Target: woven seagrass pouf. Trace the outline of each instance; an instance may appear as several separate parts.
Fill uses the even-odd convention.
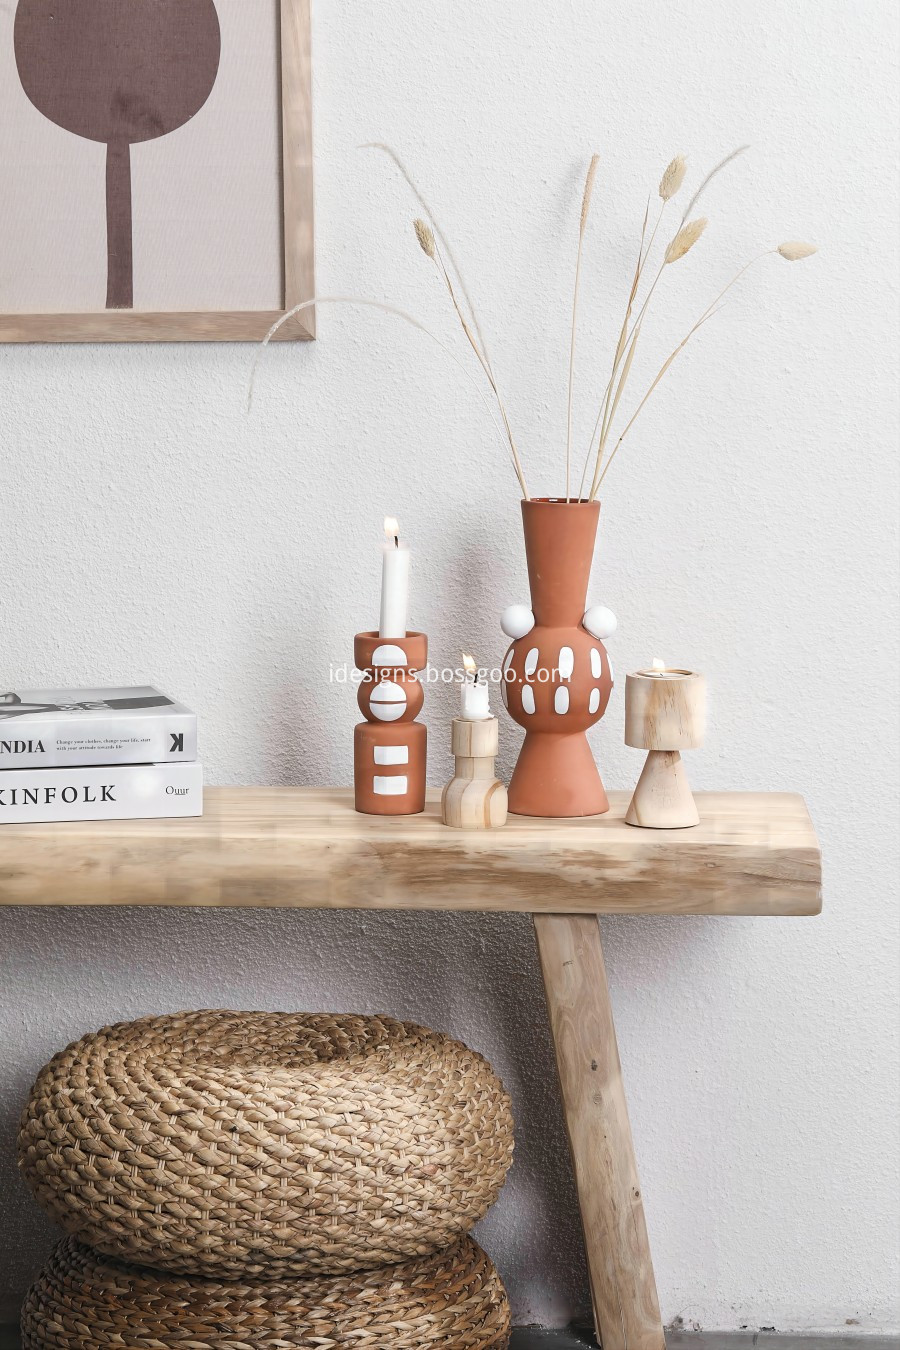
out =
[[[19,1138],[19,1165],[39,1204],[70,1234],[104,1254],[156,1268],[227,1278],[255,1275],[269,1279],[308,1273],[336,1274],[394,1263],[450,1246],[485,1214],[499,1193],[511,1161],[513,1138],[509,1101],[499,1080],[483,1058],[443,1034],[381,1017],[203,1011],[110,1026],[71,1045],[41,1071],[24,1112]]]
[[[373,1271],[329,1277],[317,1276],[285,1282],[243,1281],[230,1282],[152,1271],[110,1260],[69,1238],[61,1243],[26,1298],[22,1316],[22,1350],[238,1350],[269,1350],[273,1346],[314,1350],[506,1350],[509,1338],[509,1307],[501,1281],[490,1259],[467,1237],[444,1252]]]

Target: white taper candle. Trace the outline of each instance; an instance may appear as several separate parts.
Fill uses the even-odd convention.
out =
[[[386,538],[383,548],[381,611],[379,634],[382,639],[405,638],[407,634],[409,590],[410,554],[408,546],[399,540],[399,525],[395,518],[385,518],[384,526]]]

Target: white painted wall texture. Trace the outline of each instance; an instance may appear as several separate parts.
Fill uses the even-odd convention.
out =
[[[485,319],[535,492],[561,489],[568,311],[582,171],[592,149],[602,154],[585,278],[577,430],[582,445],[618,314],[646,192],[674,152],[689,153],[692,179],[739,143],[753,145],[707,195],[708,236],[667,278],[641,378],[742,260],[785,238],[814,238],[821,254],[797,267],[769,258],[673,370],[607,481],[593,597],[621,615],[611,652],[620,673],[657,655],[708,672],[713,731],[690,765],[696,787],[803,791],[826,849],[826,910],[821,920],[611,919],[603,925],[664,1317],[706,1327],[885,1330],[897,1325],[895,1071],[897,913],[894,535],[897,480],[895,155],[897,14],[888,0],[750,0],[746,4],[505,0],[341,5],[320,0],[314,22],[320,290],[400,302],[457,343],[440,288],[412,239],[410,196],[386,160],[357,146],[381,138],[401,149],[454,237]],[[211,783],[349,782],[354,698],[327,675],[377,613],[379,520],[396,512],[414,549],[413,621],[430,632],[435,662],[454,662],[463,642],[485,662],[501,656],[500,608],[528,598],[514,481],[479,402],[458,370],[413,330],[369,311],[322,310],[318,344],[267,353],[252,417],[244,413],[248,347],[9,348],[0,353],[2,453],[1,685],[156,682],[198,708]],[[584,1262],[529,922],[474,916],[9,911],[1,914],[0,1291],[9,1315],[52,1238],[15,1176],[12,1141],[20,1103],[39,1065],[68,1040],[109,1020],[196,1005],[381,1010],[446,1028],[487,1053],[510,1085],[520,1125],[519,1161],[482,1237],[508,1279],[518,1319],[560,1324],[587,1308]],[[593,742],[610,787],[630,785],[642,758],[623,746],[622,684]],[[447,777],[450,693],[430,693],[431,782]],[[513,761],[518,732],[504,724],[504,769]]]

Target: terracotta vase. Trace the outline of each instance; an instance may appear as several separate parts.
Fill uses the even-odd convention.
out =
[[[527,733],[509,789],[509,810],[527,816],[562,817],[603,814],[610,805],[585,734],[605,713],[614,679],[605,646],[583,625],[600,509],[599,503],[533,499],[522,502],[525,539],[534,626],[510,646],[504,662],[503,698],[510,715]]]

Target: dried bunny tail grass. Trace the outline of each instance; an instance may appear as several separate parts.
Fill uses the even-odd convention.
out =
[[[665,264],[672,264],[685,256],[700,238],[708,225],[707,217],[700,217],[688,223],[681,228],[670,243],[666,251],[664,260]]]
[[[594,499],[622,443],[645,405],[679,354],[699,329],[723,307],[724,298],[749,270],[765,258],[777,253],[789,261],[800,260],[818,251],[816,247],[805,243],[790,241],[774,249],[768,249],[745,264],[719,293],[706,309],[686,336],[665,362],[617,441],[611,454],[602,465],[605,448],[605,433],[601,438],[597,467],[591,489],[590,500]],[[633,355],[633,346],[628,359]]]
[[[586,228],[599,160],[599,155],[595,153],[592,157],[586,178],[584,190],[580,221],[580,230],[583,235]]]
[[[399,318],[426,336],[445,353],[470,381],[484,404],[505,447],[511,454],[514,469],[525,499],[528,494],[521,465],[515,448],[508,439],[508,427],[505,433],[496,418],[492,406],[470,370],[459,359],[453,351],[422,323],[411,315],[395,306],[382,302],[356,296],[317,296],[293,307],[273,324],[257,349],[251,369],[247,397],[247,413],[252,410],[256,379],[262,354],[279,331],[295,316],[315,306],[325,304],[352,305],[375,309]]]
[[[802,260],[815,254],[818,250],[817,246],[802,241],[789,241],[778,246],[776,252],[783,258],[789,261],[795,261]]]
[[[433,227],[436,238],[441,244],[455,275],[486,362],[490,366],[490,355],[466,281],[449,241],[428,201],[426,200],[411,173],[396,151],[389,144],[378,142],[369,142],[356,147],[363,150],[370,149],[379,150],[388,156],[405,181]]]
[[[414,227],[417,239],[422,250],[433,261],[436,257],[436,250],[434,233],[428,223],[420,218],[414,220]]]
[[[446,285],[455,312],[465,335],[483,371],[493,393],[500,411],[517,475],[525,497],[529,497],[520,458],[504,401],[501,395],[489,361],[477,339],[456,294],[451,277],[445,265],[432,234],[430,243],[434,246],[433,257]]]
[[[597,458],[602,457],[604,446],[602,429],[606,424],[606,419],[617,373],[629,341],[635,330],[629,328],[634,305],[644,268],[665,204],[661,207],[650,243],[645,249],[651,197],[648,197],[643,219],[636,263],[624,316],[615,353],[610,377],[601,400],[600,406],[588,445],[579,491],[579,500],[583,495],[585,482],[593,451],[594,442],[600,432]],[[646,301],[641,313],[641,318],[646,308]],[[639,318],[635,327],[641,322]]]
[[[496,382],[488,349],[473,302],[461,269],[455,257],[448,239],[434,213],[405,164],[391,146],[380,142],[370,142],[357,148],[379,150],[389,157],[406,182],[428,219],[434,253],[428,255],[433,257],[447,284],[454,307],[465,333],[487,378],[500,410],[517,477],[524,497],[529,496],[522,466],[505,407]],[[452,280],[437,245],[442,246],[455,276],[469,316],[458,302]],[[420,245],[425,246],[419,236]]]
[[[594,500],[625,438],[644,407],[653,394],[680,353],[702,326],[719,312],[714,302],[692,328],[663,364],[655,378],[619,437],[602,471],[596,479],[589,500]]]
[[[659,197],[665,202],[675,196],[682,186],[686,174],[687,164],[685,156],[677,155],[668,165],[659,184]]]
[[[709,185],[718,174],[737,157],[749,150],[750,145],[744,145],[737,148],[716,165],[706,176],[688,203],[682,218],[682,225],[686,222],[693,209]]]
[[[599,486],[602,477],[601,472],[608,434],[617,412],[625,388],[627,383],[641,331],[640,321],[635,328],[615,394],[604,421],[604,429],[598,449],[595,471],[588,499],[592,499]]]

